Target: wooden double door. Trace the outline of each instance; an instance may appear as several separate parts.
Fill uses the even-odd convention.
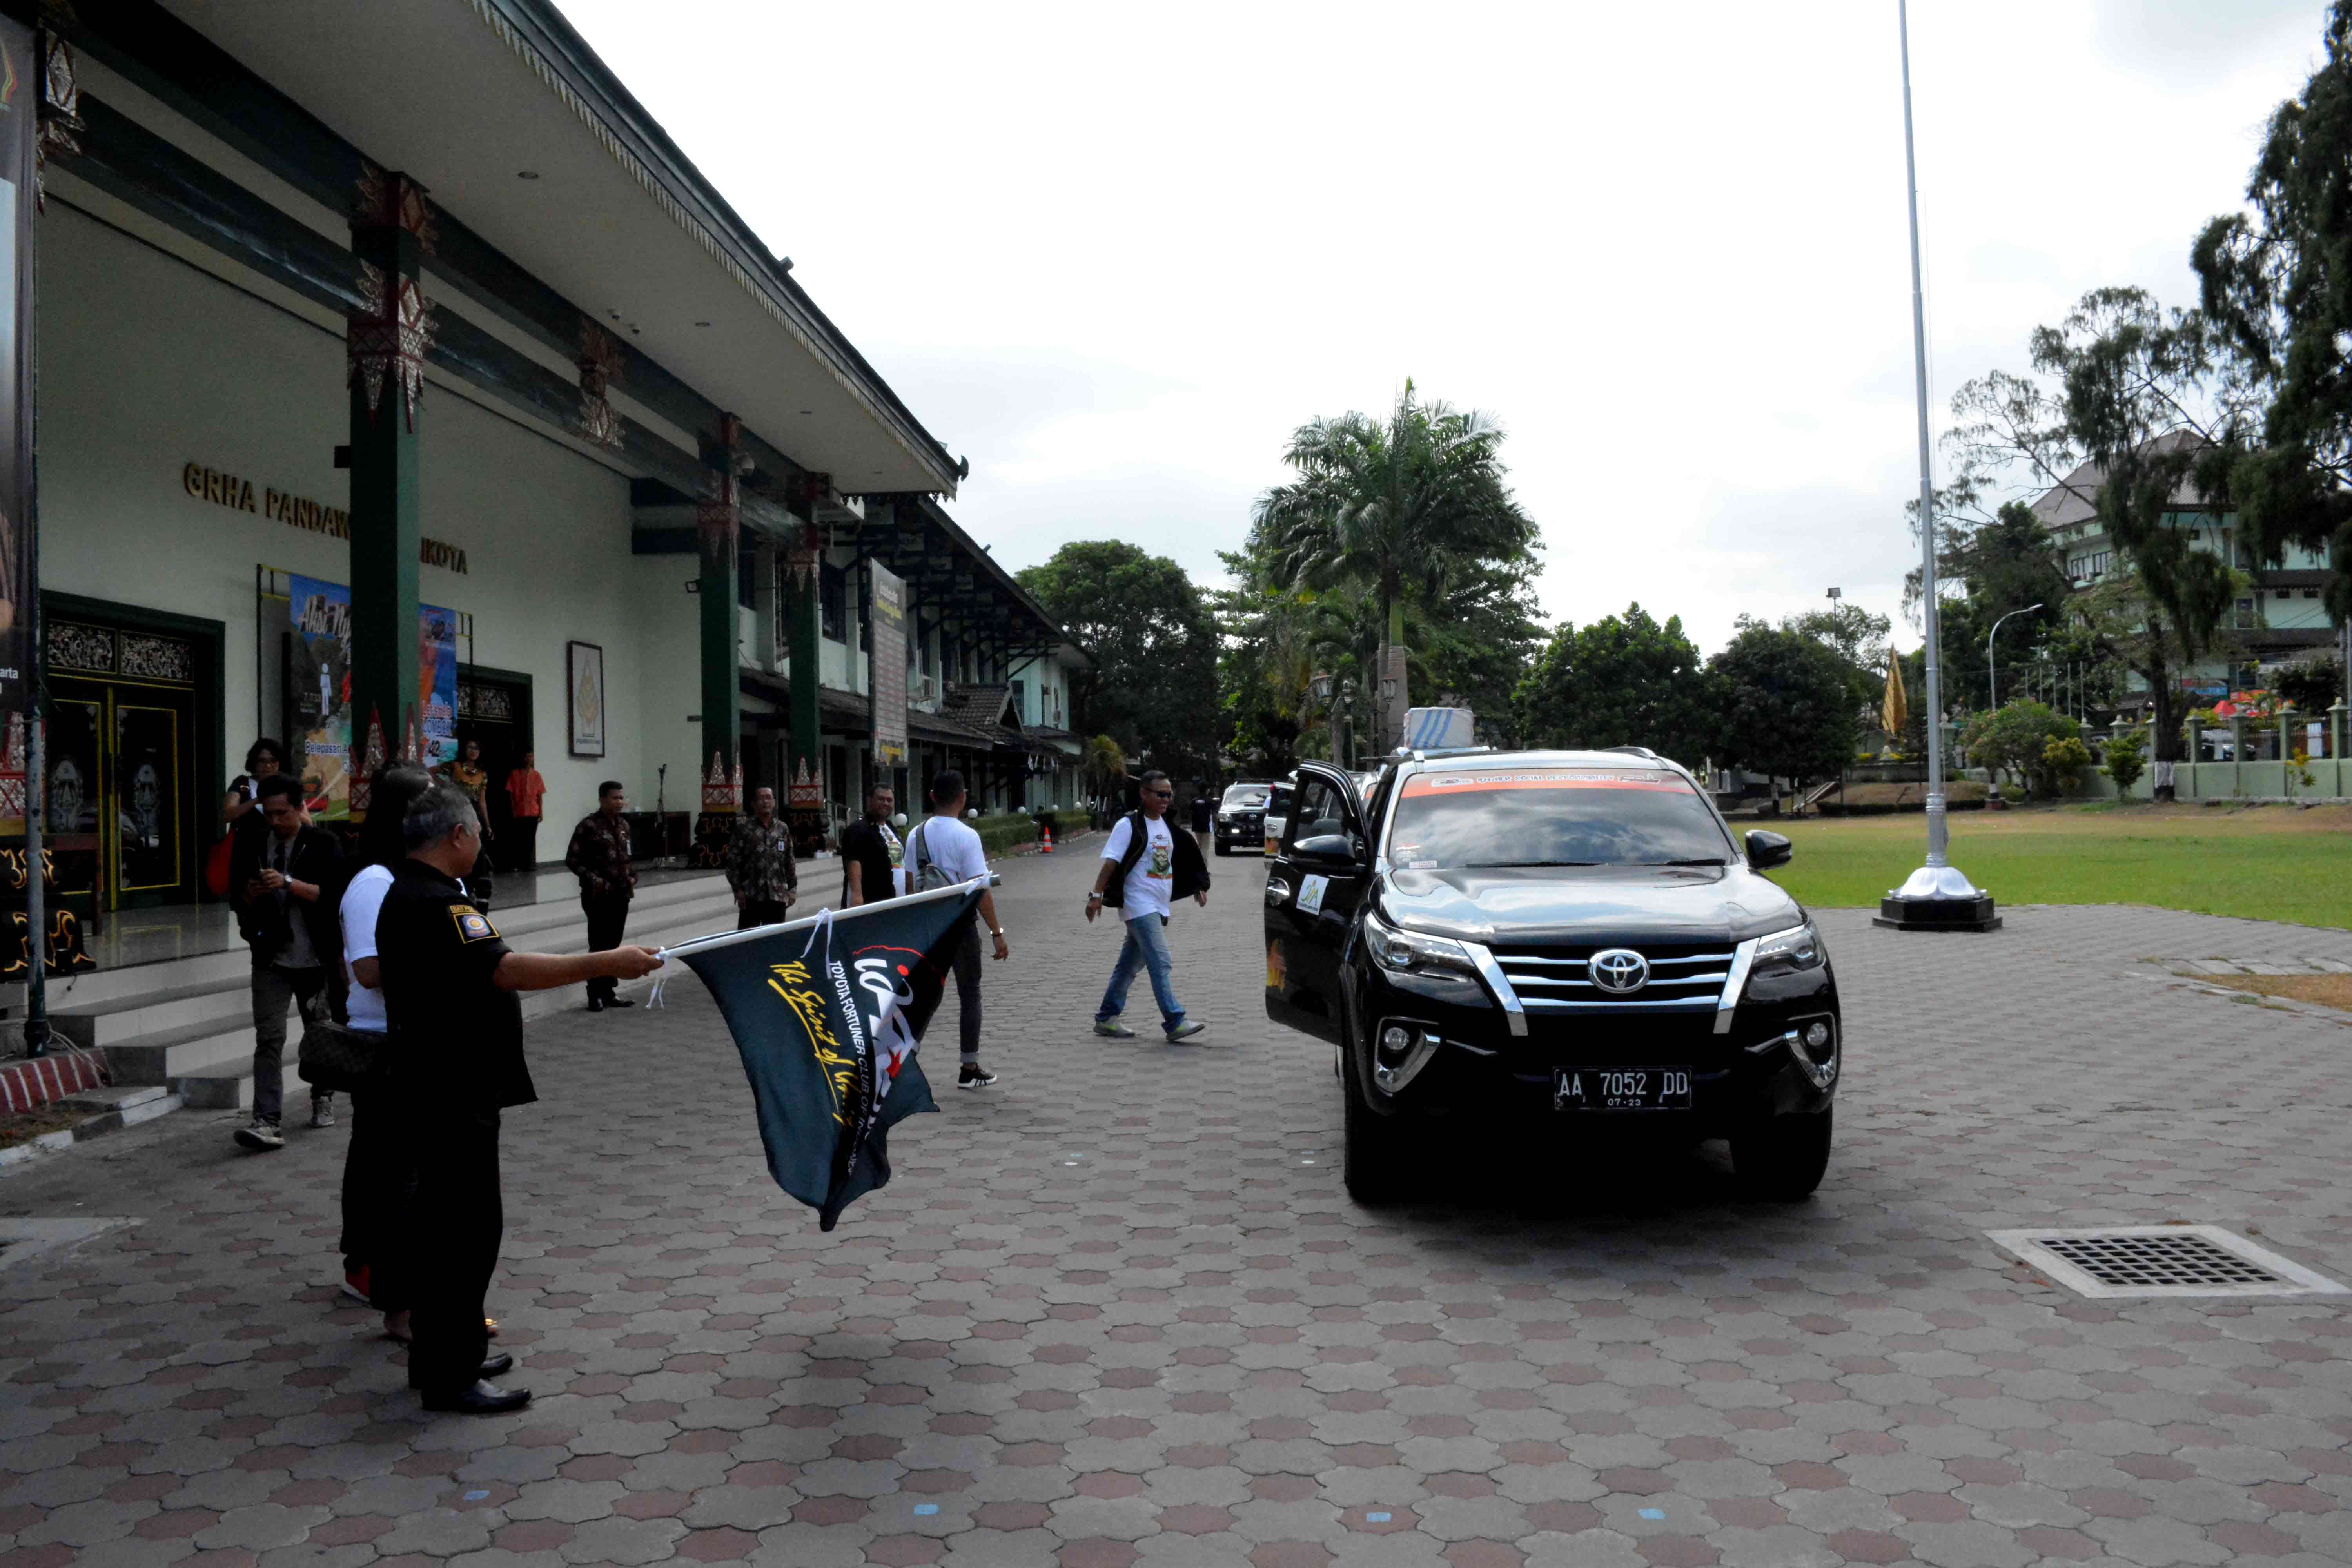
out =
[[[212,784],[198,778],[200,691],[208,650],[196,639],[67,614],[51,616],[45,626],[48,692],[44,834],[56,859],[59,892],[71,907],[108,910],[194,902],[200,897],[199,864],[217,807]]]

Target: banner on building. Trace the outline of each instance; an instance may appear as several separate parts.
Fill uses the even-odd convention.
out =
[[[354,727],[351,706],[352,616],[350,590],[346,585],[289,574],[291,645],[287,678],[290,687],[294,759],[314,818],[337,821],[349,819]],[[418,634],[418,710],[428,768],[454,759],[457,700],[456,612],[433,606],[420,606]],[[383,715],[390,747],[399,742],[400,716]]]
[[[708,984],[742,1057],[771,1174],[782,1190],[819,1211],[821,1230],[832,1231],[848,1203],[891,1178],[885,1134],[908,1114],[937,1110],[916,1057],[917,1044],[939,1001],[959,943],[973,939],[972,915],[988,881],[977,879],[965,884],[749,931],[701,938],[669,950]]]
[[[869,670],[870,730],[876,763],[880,768],[904,767],[908,759],[908,641],[906,585],[904,580],[870,560],[867,564],[870,574]]]
[[[11,18],[0,22],[0,298],[9,308],[0,311],[0,709],[21,712],[31,706],[36,658],[32,638],[37,576],[37,551],[33,519],[32,268],[41,72],[37,63],[35,31]]]

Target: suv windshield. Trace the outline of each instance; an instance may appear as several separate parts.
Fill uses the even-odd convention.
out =
[[[1512,866],[1715,865],[1728,862],[1734,850],[1702,795],[1675,775],[1573,768],[1543,768],[1512,771],[1423,773],[1407,779],[1399,798],[1389,856],[1403,870]]]
[[[1223,809],[1255,809],[1264,806],[1267,797],[1267,786],[1261,784],[1235,784],[1228,788],[1223,799]]]

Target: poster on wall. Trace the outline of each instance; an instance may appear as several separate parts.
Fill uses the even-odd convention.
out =
[[[605,753],[606,702],[603,657],[601,646],[575,641],[567,643],[567,677],[570,755],[578,758],[602,758]]]
[[[421,605],[418,658],[423,761],[427,769],[436,768],[457,758],[457,618],[454,611]]]
[[[872,561],[868,563],[870,582],[869,672],[870,728],[876,766],[887,769],[906,766],[908,757],[908,723],[906,590],[904,580]]]
[[[0,709],[20,712],[29,706],[36,661],[30,602],[36,580],[36,549],[32,525],[32,401],[29,385],[32,304],[28,258],[33,253],[33,186],[41,73],[35,65],[35,32],[14,19],[0,18],[0,76],[13,89],[0,95]]]
[[[297,575],[289,575],[291,643],[288,670],[297,766],[313,817],[331,822],[349,819],[353,717],[351,711],[351,599],[348,586]],[[427,767],[454,759],[457,692],[456,613],[430,605],[419,607],[418,709]],[[387,731],[397,730],[398,716],[385,715]]]

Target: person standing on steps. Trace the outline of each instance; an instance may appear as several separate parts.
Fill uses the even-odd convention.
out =
[[[608,780],[599,785],[599,809],[575,826],[564,865],[579,879],[582,905],[587,921],[590,952],[598,952],[617,949],[621,942],[635,882],[625,788],[620,782]],[[613,1007],[634,1005],[634,998],[619,998],[614,978],[601,975],[588,981],[587,1010],[593,1013]]]
[[[452,782],[467,795],[481,829],[484,847],[482,857],[466,878],[468,891],[477,906],[487,912],[493,894],[494,867],[488,846],[495,837],[488,815],[488,773],[482,764],[480,742],[470,737],[460,742],[459,755],[432,771],[436,775]]]
[[[378,912],[377,962],[390,1028],[391,1093],[415,1171],[416,1187],[401,1243],[413,1342],[408,1378],[428,1411],[500,1415],[528,1404],[530,1394],[488,1382],[512,1369],[512,1355],[489,1355],[484,1300],[498,1261],[503,1222],[498,1152],[501,1112],[537,1099],[524,1057],[519,992],[643,976],[662,963],[653,950],[628,945],[570,957],[512,952],[459,880],[480,854],[481,841],[472,805],[458,786],[439,781],[413,800],[404,816],[403,837],[409,849]]]
[[[1125,816],[1109,835],[1084,913],[1090,923],[1107,904],[1118,910],[1125,923],[1122,947],[1095,1019],[1095,1034],[1112,1038],[1134,1038],[1135,1033],[1118,1021],[1138,968],[1147,971],[1169,1043],[1180,1043],[1201,1034],[1205,1026],[1188,1019],[1171,987],[1172,964],[1165,933],[1173,901],[1191,895],[1202,908],[1207,904],[1210,874],[1195,837],[1173,831],[1165,816],[1174,795],[1168,774],[1155,770],[1141,775],[1139,811]]]
[[[935,775],[929,790],[931,814],[911,834],[905,847],[910,893],[955,885],[988,876],[985,851],[979,834],[961,820],[968,792],[961,773],[948,769]],[[981,966],[978,926],[968,925],[952,959],[960,1008],[960,1063],[958,1089],[977,1090],[993,1085],[998,1079],[979,1064],[978,1050],[982,1024]],[[1006,938],[995,912],[992,890],[982,890],[977,909],[993,941],[993,958],[1001,962],[1010,956]]]
[[[842,837],[841,850],[844,861],[844,908],[881,901],[898,893],[897,878],[903,858],[903,846],[889,823],[895,808],[895,792],[889,784],[878,783],[869,788],[865,805],[865,819],[850,827]]]
[[[282,1148],[283,1059],[289,1004],[296,1006],[306,1026],[324,1014],[328,963],[341,951],[335,904],[341,854],[333,836],[310,823],[300,781],[281,772],[260,780],[257,789],[264,830],[239,843],[231,875],[232,899],[239,930],[250,948],[252,1014],[255,1034],[253,1117],[250,1123],[234,1133],[238,1145],[257,1152]],[[332,1094],[312,1095],[312,1127],[333,1126]]]
[[[537,865],[537,837],[541,819],[546,784],[535,766],[535,752],[524,752],[520,765],[510,772],[505,782],[510,809],[510,841],[508,847],[509,869],[527,877],[535,873]]]
[[[789,830],[776,816],[774,790],[763,785],[754,792],[751,817],[737,824],[730,841],[724,871],[739,910],[739,931],[784,921],[797,897],[797,875]]]

